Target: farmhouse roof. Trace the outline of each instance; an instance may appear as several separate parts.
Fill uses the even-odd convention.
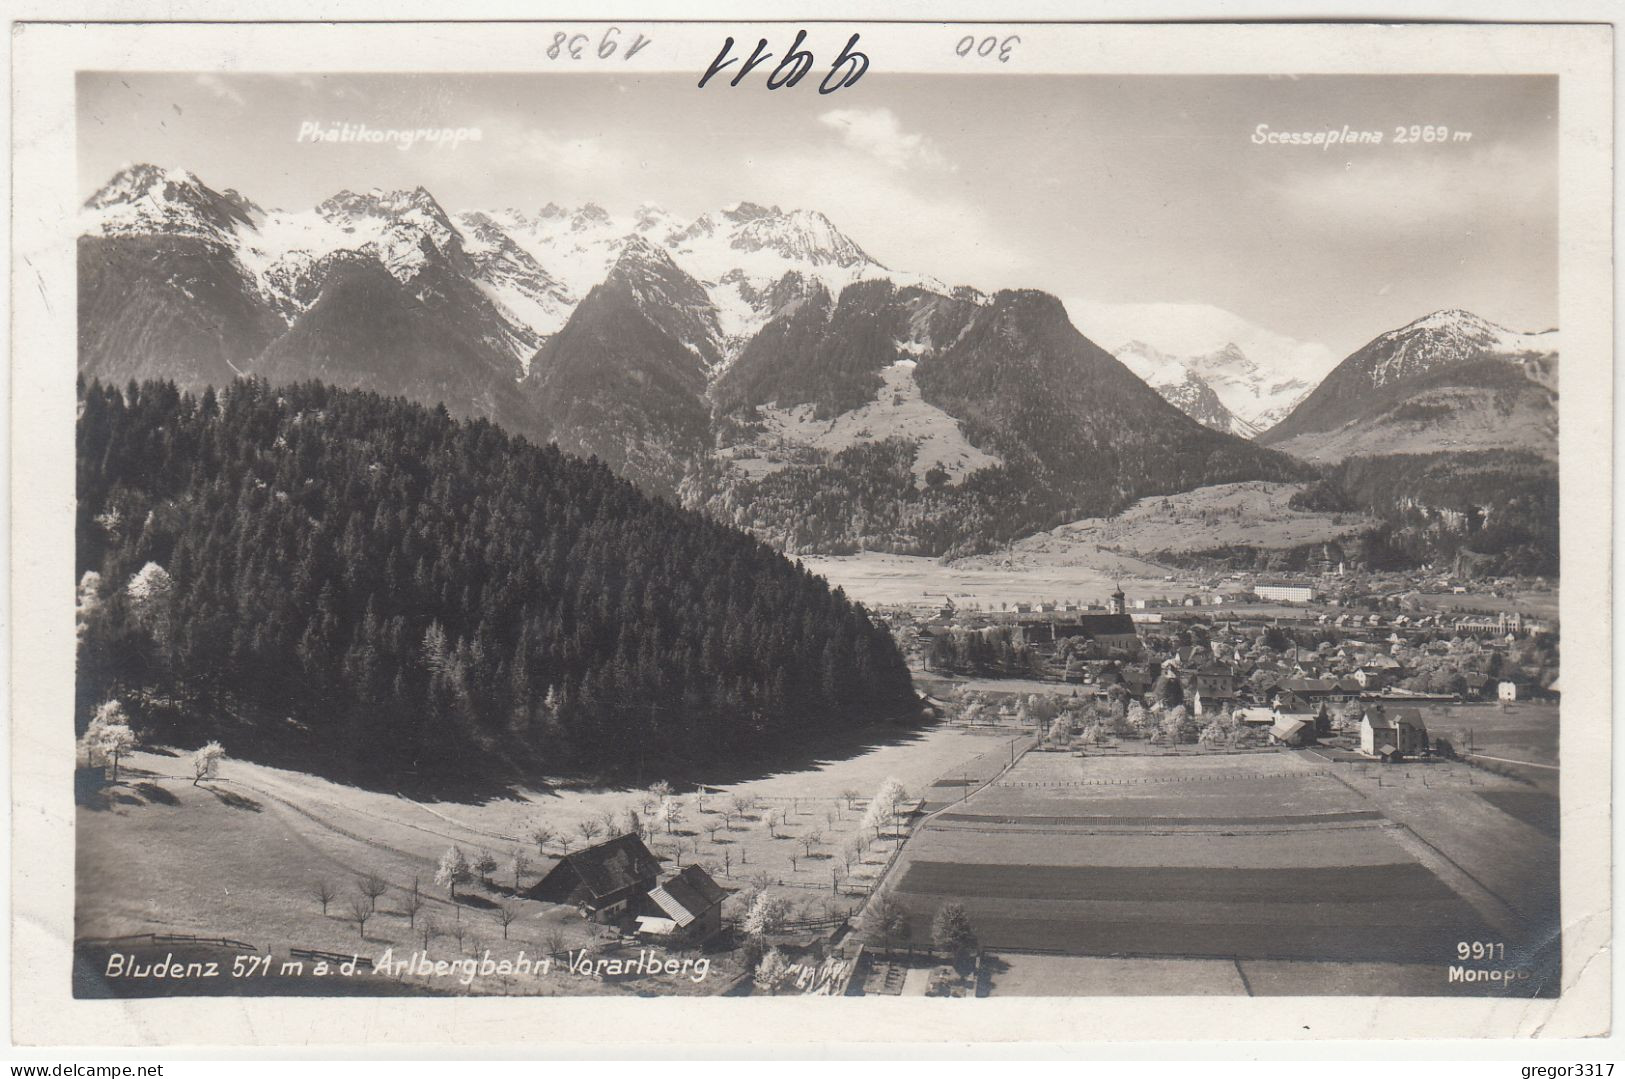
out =
[[[679,928],[684,927],[724,900],[725,893],[701,866],[690,865],[661,883],[649,892],[649,897]]]
[[[660,869],[659,861],[638,836],[628,833],[564,856],[559,865],[569,864],[575,871],[583,884],[594,897],[602,897],[658,876]]]
[[[1312,721],[1308,719],[1283,717],[1271,727],[1271,734],[1282,740],[1288,740],[1296,735],[1306,727],[1312,727]]]

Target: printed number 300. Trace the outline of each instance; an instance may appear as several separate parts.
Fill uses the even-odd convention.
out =
[[[1007,63],[1013,47],[1022,40],[1016,35],[1009,35],[1002,39],[990,35],[979,40],[973,35],[968,35],[959,40],[955,48],[956,53],[960,58],[968,57],[973,52],[979,57],[988,57],[996,53],[1000,63]]]

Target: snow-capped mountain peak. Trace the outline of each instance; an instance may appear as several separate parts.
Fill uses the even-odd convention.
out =
[[[1184,372],[1191,372],[1212,388],[1227,409],[1247,427],[1260,431],[1272,426],[1292,410],[1335,365],[1336,359],[1323,344],[1296,340],[1254,324],[1232,312],[1207,304],[1106,304],[1069,299],[1067,309],[1077,327],[1154,386],[1182,385]]]
[[[1445,309],[1428,314],[1404,326],[1381,335],[1365,348],[1380,358],[1370,368],[1371,386],[1378,387],[1425,373],[1439,367],[1488,354],[1516,357],[1528,353],[1557,353],[1558,343],[1556,330],[1539,333],[1520,333],[1508,330],[1474,313],[1460,309]]]
[[[124,167],[84,203],[84,228],[87,233],[103,235],[136,235],[158,233],[193,237],[216,242],[229,242],[239,229],[252,229],[263,210],[235,192],[215,192],[189,170],[164,168],[144,163]]]
[[[759,215],[744,222],[731,239],[730,246],[741,251],[770,250],[789,260],[806,262],[814,266],[827,265],[850,267],[873,261],[860,247],[840,232],[826,216],[817,211],[799,210],[783,213],[776,210],[771,213]]]

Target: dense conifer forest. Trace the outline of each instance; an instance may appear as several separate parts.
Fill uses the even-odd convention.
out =
[[[889,634],[838,589],[740,532],[642,495],[599,463],[531,444],[483,420],[455,421],[443,410],[314,383],[277,387],[246,379],[196,398],[163,381],[118,387],[81,382],[78,430],[79,727],[101,701],[117,695],[131,704],[144,737],[222,741],[233,755],[291,763],[363,781],[428,787],[567,771],[646,778],[694,764],[769,752],[806,734],[909,712],[914,703],[908,672]]]
[[[1510,450],[1352,457],[1327,470],[1323,479],[1292,497],[1292,508],[1323,512],[1365,511],[1383,520],[1384,526],[1362,537],[1358,558],[1377,569],[1400,569],[1469,552],[1478,574],[1558,574],[1560,549],[1558,472],[1556,462],[1530,452]]]

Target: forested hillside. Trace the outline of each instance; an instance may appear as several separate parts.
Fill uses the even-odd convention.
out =
[[[1378,568],[1402,568],[1429,561],[1451,559],[1465,551],[1474,572],[1482,574],[1555,574],[1559,572],[1559,492],[1557,463],[1533,453],[1499,450],[1456,453],[1414,454],[1348,458],[1328,471],[1324,479],[1293,497],[1293,508],[1332,512],[1365,511],[1383,520],[1387,526],[1365,537],[1359,557]]]
[[[272,389],[257,380],[194,397],[165,382],[81,385],[78,442],[81,727],[97,702],[117,693],[133,704],[148,735],[220,738],[230,752],[373,782],[425,786],[568,771],[649,775],[772,749],[808,729],[830,729],[908,710],[913,700],[907,671],[889,635],[838,590],[740,532],[643,496],[604,467],[511,437],[486,421],[455,421],[443,410],[314,383]]]

